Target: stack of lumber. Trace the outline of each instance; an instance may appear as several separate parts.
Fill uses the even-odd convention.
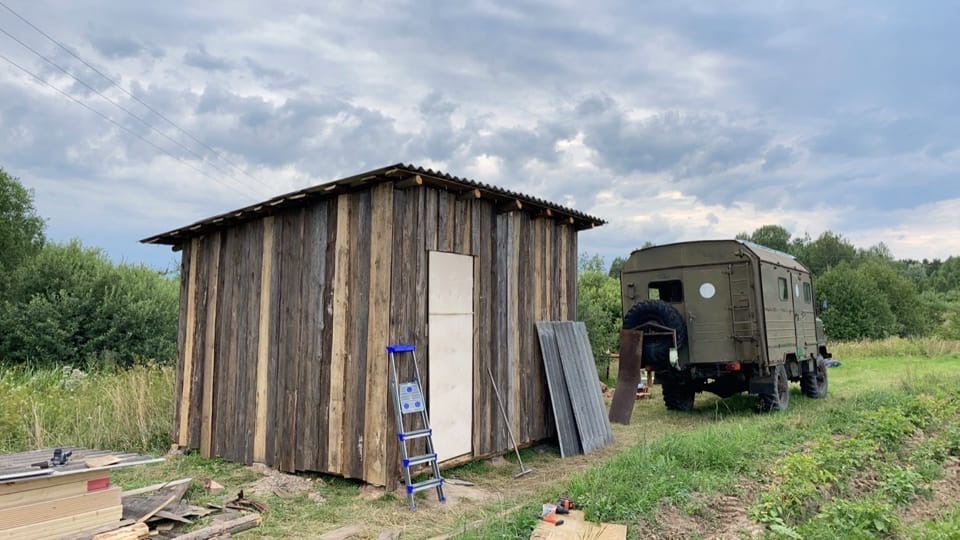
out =
[[[132,454],[111,454],[107,452],[68,448],[63,451],[73,453],[65,465],[40,468],[35,463],[48,463],[53,454],[53,449],[48,449],[0,456],[0,538],[57,538],[121,521],[123,511],[120,488],[111,485],[110,470],[115,467],[160,461],[151,457]]]

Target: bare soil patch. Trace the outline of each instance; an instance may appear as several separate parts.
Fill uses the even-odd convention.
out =
[[[945,512],[955,508],[960,498],[960,458],[949,456],[944,466],[944,477],[933,483],[931,497],[919,497],[900,514],[901,519],[905,525],[916,524],[935,519]]]

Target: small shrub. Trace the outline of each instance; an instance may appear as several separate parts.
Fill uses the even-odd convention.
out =
[[[822,510],[815,518],[800,528],[799,532],[806,538],[836,538],[838,531],[842,531],[844,536],[848,538],[871,537],[887,537],[894,536],[899,529],[899,522],[891,505],[875,499],[862,499],[856,500],[834,499],[824,505]]]

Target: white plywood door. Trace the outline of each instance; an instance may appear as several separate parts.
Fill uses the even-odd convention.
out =
[[[428,384],[429,412],[434,444],[440,462],[472,452],[473,362],[473,257],[441,252],[429,251],[428,311],[429,317],[429,380]]]

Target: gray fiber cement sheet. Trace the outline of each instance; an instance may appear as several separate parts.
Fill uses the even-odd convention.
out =
[[[578,455],[583,452],[574,416],[574,412],[562,367],[553,322],[541,321],[536,324],[551,400],[558,436],[561,454],[563,458]]]
[[[613,435],[604,405],[598,375],[584,322],[574,322],[564,321],[554,323],[561,363],[576,421],[581,443],[584,453],[589,453],[613,443]]]

